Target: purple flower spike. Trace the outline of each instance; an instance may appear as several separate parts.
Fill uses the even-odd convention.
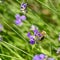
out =
[[[25,8],[27,5],[26,3],[23,4]]]
[[[35,55],[33,58],[33,60],[41,60],[39,57],[39,55]]]
[[[27,35],[30,39],[30,37],[31,35],[29,31]]]
[[[30,39],[30,44],[35,44],[35,40],[34,39]]]
[[[18,25],[22,26],[21,25],[23,24],[21,20],[19,19],[20,20],[15,20],[15,24]]]
[[[20,18],[22,19],[20,20],[24,20],[22,21],[26,20],[26,16],[22,15]]]
[[[44,54],[40,54],[39,57],[39,58],[43,60],[44,58],[45,60],[45,55]]]
[[[37,36],[41,37],[42,35],[42,33],[41,35],[39,31],[37,34]]]
[[[18,14],[15,15],[16,20],[20,19],[20,15]]]
[[[21,5],[21,9],[26,9],[27,5],[26,3],[22,3]]]
[[[22,20],[26,20],[26,17],[24,15],[20,16],[21,15],[17,14],[15,16],[16,20],[15,21],[16,24],[21,26],[23,24],[22,21]]]
[[[30,36],[30,44],[35,44],[34,36]]]
[[[43,35],[39,33],[41,32],[38,31],[38,29],[35,29],[34,31],[34,35],[40,37]]]
[[[34,35],[36,36],[38,32],[38,30],[36,28],[34,31]]]

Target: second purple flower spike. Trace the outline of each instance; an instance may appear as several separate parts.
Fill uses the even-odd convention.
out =
[[[20,7],[21,12],[25,14],[27,11],[27,3],[22,3]]]
[[[30,34],[30,33],[29,31],[27,35],[30,40],[30,42],[29,40],[30,44],[35,44],[35,40],[34,39],[35,37]]]
[[[56,59],[46,56],[48,55],[42,54],[38,54],[40,55],[35,55],[33,58],[33,60],[54,60]]]
[[[24,15],[20,16],[19,14],[16,14],[15,19],[16,17],[15,23],[16,25],[20,25],[20,26],[24,23],[22,21],[26,20],[26,16]]]
[[[33,58],[33,60],[44,60],[45,59],[45,55],[43,54],[39,54],[41,55],[35,55]]]

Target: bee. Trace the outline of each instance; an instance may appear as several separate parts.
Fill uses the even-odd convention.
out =
[[[25,14],[27,11],[27,3],[22,3],[20,8],[21,12]]]
[[[40,40],[44,39],[44,38],[46,34],[46,33],[47,32],[43,31],[42,30]]]
[[[43,30],[41,33],[40,31],[40,36],[38,36],[38,40],[43,40],[46,34],[45,30],[44,32]]]

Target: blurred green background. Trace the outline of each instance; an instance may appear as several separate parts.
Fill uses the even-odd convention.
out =
[[[60,42],[58,40],[58,35],[60,31],[60,0],[0,0],[0,23],[3,25],[4,29],[1,33],[0,31],[0,35],[4,36],[3,37],[3,41],[1,42],[0,43],[0,56],[1,60],[32,60],[32,59],[34,55],[42,53],[47,55],[48,56],[55,58],[55,60],[60,60],[60,55],[56,54],[56,50],[60,47]],[[40,31],[45,30],[47,34],[46,35],[46,36],[43,41],[40,41],[39,44],[30,45],[29,42],[29,40],[27,36],[26,35],[28,31],[29,33],[29,30],[31,26],[31,25],[35,25],[38,26],[38,27]],[[15,15],[18,14],[22,15],[22,14],[20,10],[20,5],[22,2],[26,2],[28,5],[27,9],[28,13],[27,11],[26,16],[27,17],[26,21],[23,22],[23,26],[19,26],[15,25],[14,21],[15,19]]]

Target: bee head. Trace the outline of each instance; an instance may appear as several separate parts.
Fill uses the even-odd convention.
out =
[[[45,36],[47,34],[45,33],[47,32],[43,31],[40,33]]]

